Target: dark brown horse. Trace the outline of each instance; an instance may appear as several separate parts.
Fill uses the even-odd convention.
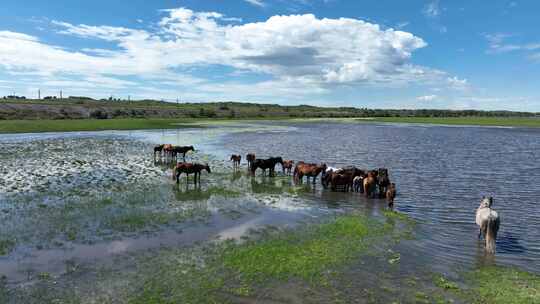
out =
[[[362,192],[362,187],[358,187],[358,178],[357,181],[357,187],[354,187],[354,179],[358,177],[363,180],[363,179],[366,175],[366,171],[353,166],[349,166],[342,169],[337,173],[348,175],[350,175],[351,178],[350,183],[350,189],[355,191],[356,192]]]
[[[153,150],[154,152],[154,161],[156,161],[156,154],[158,154],[160,159],[162,158],[162,155],[163,149],[165,145],[163,144],[159,145],[156,145]]]
[[[254,160],[250,169],[252,175],[255,175],[255,171],[259,168],[263,170],[263,175],[267,174],[266,173],[266,170],[269,169],[269,176],[273,176],[275,172],[275,165],[279,163],[282,167],[283,166],[283,162],[282,157],[270,157],[272,158],[264,159],[256,159]]]
[[[180,154],[182,154],[184,163],[185,161],[185,156],[187,152],[191,151],[195,151],[194,147],[192,146],[174,146],[172,149],[172,157],[173,159],[177,159],[177,155]]]
[[[176,182],[177,183],[179,183],[179,179],[181,174],[184,173],[186,174],[186,183],[188,179],[190,174],[194,174],[194,180],[195,184],[200,183],[200,179],[201,173],[202,170],[206,170],[209,173],[211,173],[211,170],[208,164],[202,165],[203,164],[193,163],[187,163],[183,162],[185,163],[177,163],[173,170],[172,177]]]
[[[235,169],[240,167],[241,159],[241,155],[237,155],[233,154],[233,156],[232,154],[230,160],[233,161],[233,168],[235,168]]]
[[[317,177],[321,172],[325,171],[327,167],[326,164],[321,164],[319,165],[311,163],[299,162],[295,167],[293,175],[296,182],[302,182],[304,176],[308,176],[307,177],[309,183],[309,178],[312,177],[313,179],[313,183],[315,183]]]
[[[283,162],[283,173],[289,175],[291,175],[292,167],[293,169],[294,161],[292,160],[286,160],[284,161]]]
[[[351,173],[350,172],[346,172],[340,171],[342,172],[333,172],[329,174],[329,180],[331,187],[331,191],[337,191],[339,187],[342,191],[347,192],[350,190],[352,183],[353,178]]]
[[[246,159],[248,163],[248,170],[251,170],[254,160],[255,162],[256,156],[254,153],[250,153],[246,155]]]
[[[394,205],[394,201],[396,194],[396,188],[394,183],[392,183],[387,187],[386,194],[386,198],[388,203],[388,207],[392,209]]]
[[[388,174],[388,169],[384,168],[379,168],[378,171],[377,182],[379,190],[379,198],[383,198],[387,195],[386,194],[387,189],[390,184],[390,182]]]

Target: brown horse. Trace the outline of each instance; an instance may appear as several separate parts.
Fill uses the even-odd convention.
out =
[[[173,145],[171,144],[164,144],[163,149],[164,156],[167,160],[167,158],[172,158],[173,152],[172,154],[173,149]]]
[[[162,155],[163,149],[165,145],[163,144],[159,145],[156,145],[153,150],[154,150],[154,161],[156,161],[156,154],[158,154],[160,159],[162,158]]]
[[[374,170],[372,170],[368,172],[367,177],[364,178],[363,183],[364,192],[366,197],[371,197],[375,194],[377,185],[377,176],[378,172]]]
[[[343,173],[343,171],[339,172],[334,172],[330,173],[330,180],[331,190],[333,191],[337,191],[338,187],[343,189],[344,192],[348,192],[350,189],[352,182],[353,179],[352,174],[348,173]]]
[[[172,179],[176,181],[176,183],[179,183],[179,179],[181,174],[184,173],[186,174],[186,183],[189,177],[189,174],[194,174],[194,180],[195,184],[200,183],[201,170],[205,170],[209,173],[211,173],[211,170],[208,164],[202,165],[203,164],[193,163],[187,163],[183,162],[185,163],[179,163],[174,167],[172,175]]]
[[[172,157],[173,159],[177,159],[177,155],[180,154],[184,155],[183,156],[183,160],[185,163],[185,156],[187,152],[191,151],[195,151],[194,147],[192,146],[174,146],[172,149]]]
[[[293,175],[296,182],[302,182],[304,176],[308,176],[307,177],[309,183],[309,178],[312,177],[313,179],[313,185],[316,181],[316,177],[322,172],[325,171],[327,167],[326,164],[319,164],[321,165],[314,164],[310,164],[302,162],[299,162],[295,167]]]
[[[240,167],[241,159],[241,155],[237,155],[233,154],[233,156],[232,154],[230,160],[233,161],[233,168],[235,169]]]
[[[289,175],[291,175],[292,167],[293,169],[294,161],[292,160],[286,160],[284,161],[283,162],[283,173]]]
[[[391,209],[393,209],[395,196],[396,196],[396,188],[394,183],[389,183],[391,184],[387,187],[386,194],[386,198],[388,203],[388,207]]]
[[[248,163],[248,170],[251,170],[254,160],[255,162],[256,156],[254,153],[250,153],[246,155],[246,159]]]

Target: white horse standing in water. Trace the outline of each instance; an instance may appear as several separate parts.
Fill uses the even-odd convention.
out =
[[[494,254],[496,245],[495,242],[499,228],[500,223],[500,219],[497,212],[491,209],[493,201],[493,197],[486,198],[484,197],[481,202],[479,207],[476,212],[476,223],[480,228],[479,234],[479,238],[484,234],[486,250],[489,253]]]

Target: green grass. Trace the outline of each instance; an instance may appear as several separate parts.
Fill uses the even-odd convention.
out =
[[[451,292],[456,295],[467,303],[476,304],[482,304],[486,303],[493,304],[519,304],[540,303],[540,276],[511,267],[493,266],[485,266],[464,274],[465,279],[464,284],[466,287],[460,288],[456,283],[452,282],[440,275],[434,277],[434,284],[442,290]]]
[[[491,266],[481,268],[473,272],[470,276],[470,280],[475,287],[470,292],[469,297],[472,303],[509,304],[513,304],[540,303],[540,276],[513,268]]]
[[[148,129],[172,129],[188,127],[192,125],[185,125],[185,123],[194,123],[198,120],[190,119],[147,119],[130,118],[126,119],[89,119],[67,120],[0,120],[0,133],[26,133],[49,132],[89,131],[112,130],[125,130]]]
[[[501,117],[377,117],[379,118],[357,120],[363,122],[378,122],[401,123],[410,123],[433,124],[458,125],[468,125],[491,126],[504,126],[527,127],[540,127],[540,118],[530,117],[531,118],[519,117],[511,117],[507,118]]]

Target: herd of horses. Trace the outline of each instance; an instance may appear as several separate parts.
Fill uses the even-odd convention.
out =
[[[275,176],[275,165],[280,164],[284,175],[292,175],[295,183],[302,183],[305,176],[308,183],[311,178],[314,185],[319,175],[324,188],[329,188],[333,191],[356,192],[362,193],[368,198],[375,198],[386,199],[389,208],[393,208],[396,195],[396,185],[390,181],[388,168],[381,168],[370,170],[359,169],[353,166],[338,168],[329,167],[325,164],[308,163],[301,161],[296,163],[292,160],[285,160],[281,157],[259,158],[253,153],[248,153],[246,157],[249,172],[253,177],[258,169],[262,170],[263,175]],[[204,170],[211,174],[211,170],[208,164],[190,163],[185,161],[186,152],[195,151],[194,146],[175,146],[168,144],[154,146],[154,162],[157,156],[162,159],[176,163],[173,167],[172,179],[178,184],[181,174],[189,175],[194,173],[194,182],[200,184],[201,172]],[[484,237],[486,252],[495,253],[495,242],[500,224],[500,219],[497,212],[492,209],[493,197],[484,197],[481,202],[476,212],[476,223],[479,227],[479,238]],[[238,170],[241,165],[242,156],[234,154],[229,158],[233,163],[233,169]],[[182,154],[183,162],[177,162],[178,154]]]

